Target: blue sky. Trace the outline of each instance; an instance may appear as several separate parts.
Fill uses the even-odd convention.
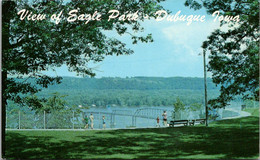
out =
[[[118,36],[112,31],[106,34],[116,37],[126,43],[128,47],[134,50],[134,54],[130,55],[112,56],[107,56],[103,62],[89,65],[95,68],[96,78],[105,77],[127,77],[142,76],[165,77],[173,77],[177,76],[188,77],[203,77],[203,58],[198,54],[202,52],[201,47],[202,42],[207,38],[214,29],[218,28],[219,24],[218,22],[214,22],[212,16],[206,14],[205,10],[195,11],[184,6],[184,0],[170,0],[162,3],[163,6],[174,14],[180,10],[183,15],[206,15],[205,22],[194,22],[189,25],[185,22],[169,22],[165,20],[157,22],[154,19],[141,22],[145,29],[145,33],[152,33],[154,41],[153,43],[139,43],[136,45],[132,45],[129,36]],[[68,71],[66,66],[61,67],[56,69],[56,72],[48,71],[47,74],[55,76],[76,76],[76,73],[70,72]]]

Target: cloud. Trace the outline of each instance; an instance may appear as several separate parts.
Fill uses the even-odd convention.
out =
[[[172,24],[172,25],[168,27],[162,28],[162,33],[164,34],[165,38],[171,41],[175,45],[181,45],[192,46],[197,45],[204,41],[211,32],[218,27],[219,24],[214,22],[210,22],[206,23],[207,22],[202,22],[198,23],[193,23],[192,24],[188,26],[184,23],[180,23]]]
[[[172,47],[175,55],[175,61],[185,62],[191,63],[197,60],[198,60],[198,54],[202,51],[201,46],[203,41],[205,41],[212,31],[214,31],[219,25],[220,24],[215,22],[211,21],[213,22],[193,22],[190,26],[185,23],[173,23],[169,26],[160,29],[163,34],[164,38],[168,40]]]

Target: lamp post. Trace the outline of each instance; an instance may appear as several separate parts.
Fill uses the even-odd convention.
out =
[[[208,109],[207,94],[207,82],[206,67],[206,60],[205,56],[206,52],[207,51],[203,50],[203,55],[204,69],[204,82],[205,96],[205,110],[206,118],[206,122],[205,123],[207,127],[208,125]]]

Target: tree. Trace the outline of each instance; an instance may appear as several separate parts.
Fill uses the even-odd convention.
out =
[[[199,103],[194,103],[190,105],[189,110],[192,111],[201,111],[203,109],[203,105]]]
[[[43,107],[36,109],[36,114],[40,114],[44,113],[45,119],[45,128],[68,128],[68,126],[72,126],[69,124],[72,124],[73,117],[72,115],[76,113],[80,113],[81,111],[78,106],[68,107],[67,104],[66,100],[63,99],[67,96],[65,95],[61,95],[57,92],[51,94],[53,95],[47,99],[47,101],[42,103],[42,105]]]
[[[61,95],[57,92],[51,94],[53,95],[49,98],[48,98],[46,102],[42,103],[42,107],[36,110],[36,112],[44,111],[48,113],[50,113],[55,110],[61,110],[65,108],[67,104],[66,100],[63,99],[67,96],[65,95]]]
[[[176,99],[176,102],[172,105],[174,105],[174,111],[173,115],[174,113],[173,117],[172,115],[173,119],[176,119],[176,116],[178,120],[180,118],[181,118],[180,114],[181,116],[181,111],[185,110],[185,105],[179,98],[178,96]],[[176,115],[177,112],[177,116]]]
[[[228,30],[218,29],[211,33],[207,40],[203,42],[202,47],[204,51],[209,51],[209,58],[208,71],[212,72],[212,78],[214,83],[221,86],[220,91],[220,95],[215,99],[210,100],[209,103],[212,107],[217,108],[225,107],[237,95],[242,95],[244,99],[251,98],[259,99],[259,47],[259,34],[258,30],[259,22],[259,8],[258,0],[202,0],[199,2],[195,0],[186,0],[185,5],[196,10],[204,7],[210,15],[219,10],[219,17],[222,16],[226,18],[230,18],[239,15],[240,17],[240,22],[232,21],[229,22],[225,21],[221,21],[220,26],[224,26]]]
[[[134,52],[130,49],[126,48],[126,44],[113,37],[108,36],[103,32],[106,30],[113,30],[120,35],[128,34],[132,39],[134,44],[139,41],[144,42],[151,42],[152,38],[150,34],[143,36],[137,36],[135,33],[143,30],[139,21],[133,21],[129,20],[121,21],[117,18],[108,21],[108,11],[112,9],[118,10],[121,14],[128,11],[135,12],[139,11],[139,14],[146,14],[151,17],[154,17],[154,12],[163,8],[158,3],[162,0],[141,0],[137,1],[119,0],[115,1],[111,0],[72,0],[66,3],[59,0],[46,0],[26,1],[19,0],[15,1],[2,1],[3,12],[2,17],[2,38],[3,42],[2,67],[2,129],[3,133],[2,136],[3,144],[5,139],[5,132],[6,104],[7,100],[11,100],[17,103],[37,107],[42,107],[39,99],[25,96],[34,94],[41,90],[42,87],[46,88],[52,84],[61,82],[61,77],[52,77],[42,74],[42,71],[50,70],[65,64],[69,67],[69,70],[77,73],[82,76],[95,76],[93,68],[88,67],[89,62],[98,62],[103,60],[106,55],[126,55]],[[59,14],[62,10],[64,15],[68,15],[69,11],[76,9],[82,14],[93,13],[98,10],[103,18],[99,21],[89,21],[86,25],[83,21],[67,22],[64,16],[58,24],[50,20],[44,20],[34,21],[26,19],[20,20],[20,15],[16,14],[23,9],[25,9],[33,14],[46,14],[46,18],[55,13]],[[138,20],[144,20],[144,16],[140,16]]]

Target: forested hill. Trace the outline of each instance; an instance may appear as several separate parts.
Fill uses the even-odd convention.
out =
[[[204,79],[202,78],[197,78],[175,77],[166,78],[160,77],[142,77],[120,78],[83,78],[67,77],[63,77],[62,83],[57,85],[53,85],[48,88],[48,90],[62,90],[66,89],[81,90],[105,90],[109,89],[124,90],[165,90],[180,89],[199,90],[203,90],[204,88]],[[218,89],[209,77],[207,80],[209,90],[213,90]]]
[[[51,94],[57,92],[63,95],[67,95],[66,100],[69,106],[76,105],[91,106],[95,104],[97,106],[116,105],[117,106],[171,106],[175,102],[176,98],[180,98],[187,106],[194,103],[199,103],[203,104],[204,100],[204,78],[194,78],[174,77],[170,78],[154,77],[143,77],[121,78],[86,78],[64,77],[61,84],[49,86],[50,87],[38,93],[38,96],[47,98],[53,95]],[[211,79],[207,79],[208,83],[208,98],[215,98],[219,93],[219,89],[213,84]]]

